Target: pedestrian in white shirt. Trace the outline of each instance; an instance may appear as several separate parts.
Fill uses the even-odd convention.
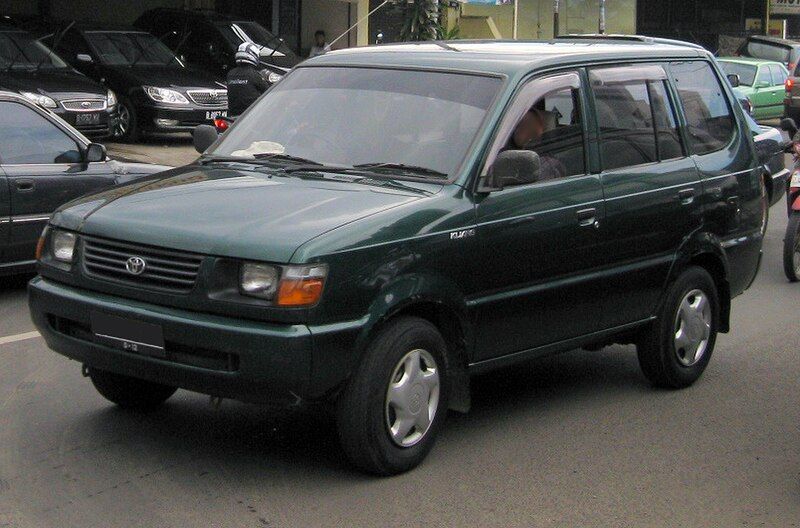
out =
[[[311,47],[309,54],[309,59],[319,55],[322,55],[330,51],[330,45],[326,43],[326,36],[324,30],[317,30],[315,33],[315,45]]]

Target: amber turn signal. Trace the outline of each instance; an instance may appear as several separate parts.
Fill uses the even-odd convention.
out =
[[[327,275],[327,268],[323,265],[312,265],[314,266],[291,267],[286,268],[286,273],[280,282],[276,302],[278,306],[295,307],[310,306],[315,304],[320,300],[323,290],[325,279]]]

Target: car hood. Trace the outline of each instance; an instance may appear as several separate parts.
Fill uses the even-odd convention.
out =
[[[289,262],[296,249],[305,242],[331,230],[370,215],[420,199],[442,186],[419,184],[420,191],[387,188],[347,181],[302,178],[291,176],[273,176],[247,169],[209,168],[195,165],[172,170],[71,202],[58,210],[51,221],[54,225],[88,234],[138,243],[205,254],[275,262]]]
[[[106,98],[106,89],[101,85],[85,76],[70,69],[62,70],[16,71],[4,71],[0,77],[0,88],[14,92],[26,91],[48,95],[60,99],[78,96],[86,96]]]
[[[110,82],[132,86],[148,85],[169,88],[224,88],[224,84],[217,83],[214,77],[202,71],[190,68],[185,68],[174,66],[144,65],[126,66],[113,66],[103,65],[104,73]]]

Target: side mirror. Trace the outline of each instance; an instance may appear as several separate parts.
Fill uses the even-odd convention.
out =
[[[788,132],[792,135],[797,132],[797,126],[795,122],[792,118],[786,117],[780,120],[779,128],[784,131]]]
[[[495,160],[486,179],[486,187],[483,191],[500,190],[510,185],[519,185],[539,181],[541,165],[539,155],[535,152],[527,150],[508,150],[500,153]]]
[[[87,163],[105,161],[107,157],[107,152],[105,146],[101,144],[97,143],[90,143],[87,147],[85,153],[84,158]]]
[[[93,61],[92,57],[88,54],[83,53],[79,53],[76,55],[76,59],[80,62],[85,63],[92,63]]]
[[[727,78],[729,82],[733,88],[739,87],[741,83],[740,80],[740,76],[737,74],[729,74],[728,73]]]
[[[219,135],[215,127],[210,125],[198,125],[193,132],[193,144],[198,153],[202,153],[216,141]]]

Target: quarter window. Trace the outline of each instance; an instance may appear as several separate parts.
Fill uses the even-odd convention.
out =
[[[722,149],[730,142],[734,132],[734,124],[727,98],[718,79],[709,63],[700,61],[692,62],[672,63],[671,70],[686,117],[689,144],[694,154],[705,154]]]
[[[78,144],[59,128],[33,110],[21,104],[12,102],[0,102],[0,112],[4,117],[4,125],[0,130],[0,163],[9,164],[34,164],[75,163],[81,160]]]

